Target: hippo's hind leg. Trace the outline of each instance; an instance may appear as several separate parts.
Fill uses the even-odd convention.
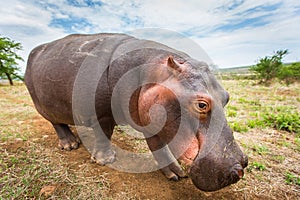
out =
[[[70,129],[68,125],[64,124],[52,124],[54,128],[55,129],[59,139],[59,143],[58,146],[62,149],[67,150],[69,151],[73,149],[77,149],[79,146],[80,142],[79,138],[74,135]]]
[[[111,117],[104,117],[98,120],[92,127],[94,131],[95,137],[95,142],[93,151],[91,157],[91,161],[96,163],[100,165],[103,165],[111,163],[115,161],[115,154],[116,154],[111,148],[111,138],[113,131],[115,124],[116,126],[114,119]]]

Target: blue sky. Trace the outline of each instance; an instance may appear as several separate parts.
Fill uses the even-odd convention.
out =
[[[227,67],[251,65],[256,63],[258,59],[280,49],[288,49],[291,53],[285,58],[286,62],[300,61],[300,0],[267,0],[263,1],[257,0],[181,0],[100,0],[12,0],[8,1],[0,0],[1,4],[6,6],[0,6],[0,34],[22,43],[25,51],[19,52],[25,60],[21,65],[24,70],[29,52],[37,45],[74,33],[124,32],[128,32],[145,28],[156,28],[165,29],[177,32],[196,42],[209,56],[218,67]]]

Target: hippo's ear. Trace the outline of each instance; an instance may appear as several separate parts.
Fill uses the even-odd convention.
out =
[[[179,63],[176,62],[172,56],[169,56],[167,61],[167,65],[172,72],[173,70],[173,73],[181,73],[182,71],[182,69]]]

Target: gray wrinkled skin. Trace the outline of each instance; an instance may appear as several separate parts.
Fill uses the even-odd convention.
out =
[[[95,144],[91,159],[102,166],[115,161],[115,153],[111,148],[110,140],[115,124],[128,124],[145,135],[148,145],[165,176],[173,180],[186,176],[185,170],[181,169],[179,162],[187,166],[188,175],[199,189],[206,191],[215,191],[238,181],[243,175],[243,170],[247,165],[247,158],[236,143],[225,118],[223,108],[229,100],[229,95],[217,81],[205,63],[194,60],[184,53],[180,52],[158,43],[145,40],[140,40],[124,34],[97,34],[93,35],[72,35],[37,47],[30,54],[25,75],[25,82],[36,108],[41,115],[52,123],[59,138],[59,145],[62,149],[69,150],[78,148],[80,141],[69,129],[69,125],[79,125],[93,128],[95,136]],[[126,77],[126,73],[133,70],[134,75],[122,82],[121,86],[116,86],[120,79]],[[194,108],[204,101],[206,106],[199,112]],[[154,105],[161,105],[165,110],[161,112],[160,107]],[[85,73],[89,76],[80,76]]]

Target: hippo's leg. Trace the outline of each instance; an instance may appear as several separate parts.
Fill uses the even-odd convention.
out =
[[[158,165],[162,165],[161,170],[162,172],[168,179],[176,181],[179,180],[179,177],[185,177],[187,176],[185,172],[184,172],[179,164],[171,152],[166,144],[162,142],[158,135],[156,135],[152,137],[148,137],[146,140],[149,147],[152,152],[154,157],[158,163]],[[164,163],[172,163],[167,166],[165,166],[166,164]],[[156,150],[160,150],[161,151],[156,151]]]
[[[80,142],[79,138],[74,135],[71,131],[68,125],[64,124],[52,124],[54,128],[55,129],[59,139],[59,143],[58,146],[62,149],[67,150],[69,151],[73,149],[77,149],[79,146]]]
[[[103,165],[111,163],[115,161],[115,153],[111,148],[111,141],[110,141],[113,131],[115,125],[115,121],[110,117],[103,117],[92,126],[94,131],[95,137],[95,142],[93,152],[91,156],[91,161],[96,163],[100,165]]]

